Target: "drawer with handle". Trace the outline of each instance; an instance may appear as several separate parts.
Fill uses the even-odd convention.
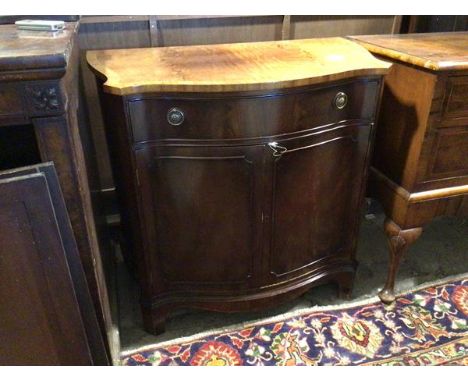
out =
[[[235,95],[225,94],[219,97],[211,95],[195,95],[179,97],[164,95],[147,95],[141,98],[134,97],[128,99],[129,115],[134,142],[141,142],[157,140],[237,140],[279,135],[306,130],[319,126],[353,120],[373,120],[375,105],[378,97],[379,81],[366,79],[324,87],[312,87],[284,93],[256,96],[239,94]]]

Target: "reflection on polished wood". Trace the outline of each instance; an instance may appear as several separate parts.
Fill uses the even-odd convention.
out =
[[[342,38],[325,38],[284,41],[210,45],[198,46],[153,48],[126,49],[91,51],[87,52],[87,60],[91,67],[99,77],[106,80],[104,87],[106,92],[118,95],[146,92],[206,92],[251,91],[297,87],[354,77],[360,75],[380,75],[386,73],[389,64],[376,59],[359,45]]]

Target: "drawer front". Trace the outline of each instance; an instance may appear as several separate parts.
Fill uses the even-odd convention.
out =
[[[448,94],[447,103],[444,112],[444,116],[468,116],[468,76],[453,76],[448,79]]]
[[[433,182],[443,181],[445,183],[439,187],[448,186],[453,186],[461,184],[466,184],[468,173],[468,125],[463,126],[456,126],[437,129],[433,135],[425,142],[430,158],[426,166],[424,176],[422,177],[420,187],[425,190],[424,185]]]
[[[459,125],[466,125],[468,122],[468,75],[462,76],[449,76],[446,83],[446,90],[441,123],[441,127]]]
[[[192,97],[176,98],[156,96],[139,99],[129,99],[128,104],[134,142],[157,140],[222,140],[258,138],[283,134],[310,129],[319,126],[355,119],[373,120],[379,87],[379,80],[360,80],[326,87],[308,89],[287,94],[256,96],[226,96],[215,98]]]

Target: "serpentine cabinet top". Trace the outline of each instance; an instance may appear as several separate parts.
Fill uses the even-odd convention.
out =
[[[361,44],[373,53],[435,71],[450,70],[468,70],[468,32],[448,32],[444,33],[422,33],[402,35],[383,35],[351,36],[349,38]]]
[[[378,75],[386,74],[391,64],[375,58],[364,48],[358,44],[343,38],[322,38],[284,41],[189,46],[127,49],[87,51],[88,64],[97,76],[105,80],[103,91],[117,95],[125,95],[148,92],[209,92],[256,91],[287,88],[321,83],[359,76]]]

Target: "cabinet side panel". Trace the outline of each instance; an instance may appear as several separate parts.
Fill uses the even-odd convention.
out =
[[[127,119],[125,99],[102,92],[102,83],[98,82],[99,93],[104,112],[105,131],[111,158],[112,170],[115,183],[120,215],[120,221],[122,232],[122,239],[120,243],[122,247],[122,252],[128,265],[132,271],[138,271],[144,276],[149,268],[144,264],[142,255],[143,247],[140,234],[141,230],[138,203],[138,189],[134,159],[131,142],[131,134],[127,127]],[[141,276],[142,283],[149,282],[149,277],[145,277]]]
[[[422,144],[426,131],[426,126],[431,106],[436,78],[433,74],[404,65],[398,63],[394,63],[385,79],[375,143],[374,155],[372,165],[392,180],[410,191],[414,186]]]

